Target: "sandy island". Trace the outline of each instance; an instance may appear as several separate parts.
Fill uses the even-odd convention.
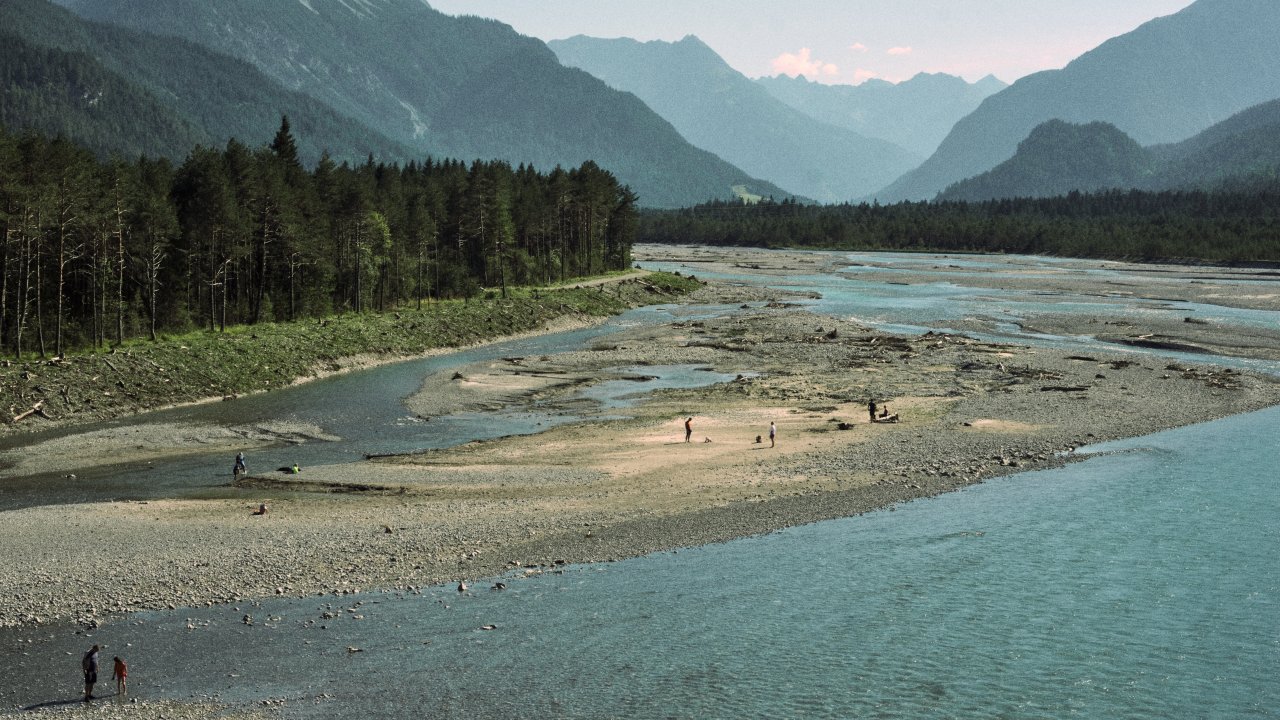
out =
[[[563,563],[606,561],[850,515],[960,488],[993,476],[1067,462],[1076,447],[1258,409],[1280,402],[1280,383],[1270,377],[1125,353],[1080,355],[939,333],[902,337],[875,332],[853,320],[814,316],[783,292],[744,285],[710,284],[687,302],[723,305],[724,312],[610,336],[588,350],[537,357],[508,358],[425,379],[421,392],[406,402],[419,415],[560,401],[589,418],[598,411],[573,400],[573,390],[600,378],[626,376],[619,368],[694,363],[737,378],[705,389],[661,391],[627,411],[630,419],[577,422],[533,435],[477,442],[446,450],[338,466],[307,468],[302,476],[255,475],[246,482],[243,501],[182,499],[37,507],[5,513],[0,528],[0,578],[5,589],[0,626],[25,626],[72,621],[89,627],[127,611],[242,602],[267,596],[348,595],[372,589],[410,588],[508,573],[534,574]],[[811,254],[650,248],[647,253],[694,254],[709,266],[740,267],[746,257],[758,272],[800,273],[832,260]],[[213,443],[322,432],[314,428],[173,428],[147,441],[145,451],[162,458],[196,434]],[[117,435],[74,436],[23,461],[31,471],[61,468],[81,440],[103,455],[141,450],[126,428]],[[1214,325],[1187,323],[1195,341],[1248,351],[1236,337],[1214,337]],[[871,423],[866,409],[870,397],[899,417],[898,423]],[[1203,302],[1219,290],[1181,282]],[[1270,358],[1274,348],[1270,335],[1259,340],[1255,355]],[[693,442],[684,443],[683,420],[693,417]],[[776,448],[767,440],[770,421],[778,427]]]

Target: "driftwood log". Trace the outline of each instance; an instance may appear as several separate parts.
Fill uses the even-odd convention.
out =
[[[47,418],[42,411],[44,401],[39,401],[31,409],[14,416],[11,422],[16,423],[21,421],[33,415],[38,414]]]

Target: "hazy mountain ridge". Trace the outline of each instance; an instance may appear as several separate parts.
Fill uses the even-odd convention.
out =
[[[424,155],[466,158],[493,158],[540,167],[575,166],[591,159],[633,187],[647,206],[673,206],[732,196],[732,186],[743,185],[760,194],[787,197],[788,191],[755,178],[710,153],[691,146],[672,126],[639,101],[580,71],[564,68],[544,44],[492,19],[444,16],[419,0],[315,0],[265,3],[243,0],[63,0],[84,16],[156,33],[177,36],[248,61],[269,76],[328,105]]]
[[[801,76],[794,78],[784,75],[756,79],[758,83],[781,101],[816,119],[894,143],[925,158],[932,154],[956,122],[976,109],[985,98],[1005,88],[1007,84],[990,75],[973,84],[953,75],[921,73],[908,80],[897,84],[875,79],[868,80],[859,85],[828,85],[810,81]]]
[[[1053,118],[1075,123],[1110,122],[1142,144],[1167,143],[1182,140],[1252,105],[1280,97],[1280,74],[1271,70],[1280,64],[1280,4],[1270,0],[1200,0],[1178,13],[1151,21],[1082,55],[1064,68],[1032,74],[985,100],[976,111],[958,122],[936,152],[925,163],[875,195],[882,201],[927,199],[950,184],[985,171],[1012,157],[1019,141],[1038,125]]]
[[[184,41],[87,21],[44,0],[5,0],[0,6],[0,26],[14,38],[0,58],[8,85],[0,98],[0,115],[7,126],[62,134],[103,155],[184,157],[196,143],[219,145],[234,137],[250,144],[267,141],[279,126],[281,114],[288,114],[299,133],[299,153],[312,162],[327,148],[339,159],[359,160],[371,153],[394,160],[410,157],[404,147],[339,114],[312,98],[287,90],[246,63]],[[74,102],[67,95],[79,86],[79,94],[99,96],[98,103]]]
[[[748,172],[824,202],[841,202],[865,195],[915,165],[922,158],[884,140],[878,140],[815,119],[783,103],[732,67],[700,40],[692,35],[676,42],[603,39],[579,36],[547,43],[563,64],[583,69],[617,89],[635,94],[674,126],[687,140],[728,160]]]
[[[938,196],[939,200],[981,201],[991,199],[1018,197],[1054,197],[1076,191],[1089,192],[1115,188],[1134,187],[1144,182],[1154,170],[1155,162],[1150,152],[1112,124],[1101,122],[1078,124],[1052,120],[1038,126],[1020,143],[1014,156],[991,170],[951,186]]]
[[[1039,125],[1019,147],[1014,157],[989,171],[952,185],[938,196],[939,200],[979,201],[1015,197],[1049,197],[1080,191],[1134,188],[1144,190],[1212,190],[1227,186],[1242,188],[1275,181],[1280,175],[1280,99],[1248,109],[1182,142],[1144,148],[1112,124],[1098,122],[1080,125],[1055,120]]]

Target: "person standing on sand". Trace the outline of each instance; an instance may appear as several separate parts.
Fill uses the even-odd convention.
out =
[[[116,655],[113,659],[114,664],[113,671],[113,679],[115,679],[117,684],[117,695],[123,695],[127,694],[127,666],[123,660]]]
[[[83,657],[82,662],[82,668],[84,676],[84,702],[89,702],[93,697],[92,691],[94,685],[97,681],[97,676],[99,657],[99,646],[95,644],[91,648]]]
[[[870,418],[870,422],[874,423],[876,421],[876,417],[877,407],[876,403],[873,398],[868,405],[869,414]]]
[[[770,447],[772,448],[775,446],[776,428],[775,422],[771,421],[769,431]]]
[[[685,423],[685,443],[691,443],[692,425],[692,417],[688,417]]]

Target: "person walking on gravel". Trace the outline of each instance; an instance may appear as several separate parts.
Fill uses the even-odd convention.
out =
[[[775,422],[771,421],[769,429],[769,433],[770,445],[771,448],[775,447],[776,429]]]
[[[127,695],[127,665],[120,657],[116,656],[113,659],[113,679],[115,679],[117,684],[117,695]]]

